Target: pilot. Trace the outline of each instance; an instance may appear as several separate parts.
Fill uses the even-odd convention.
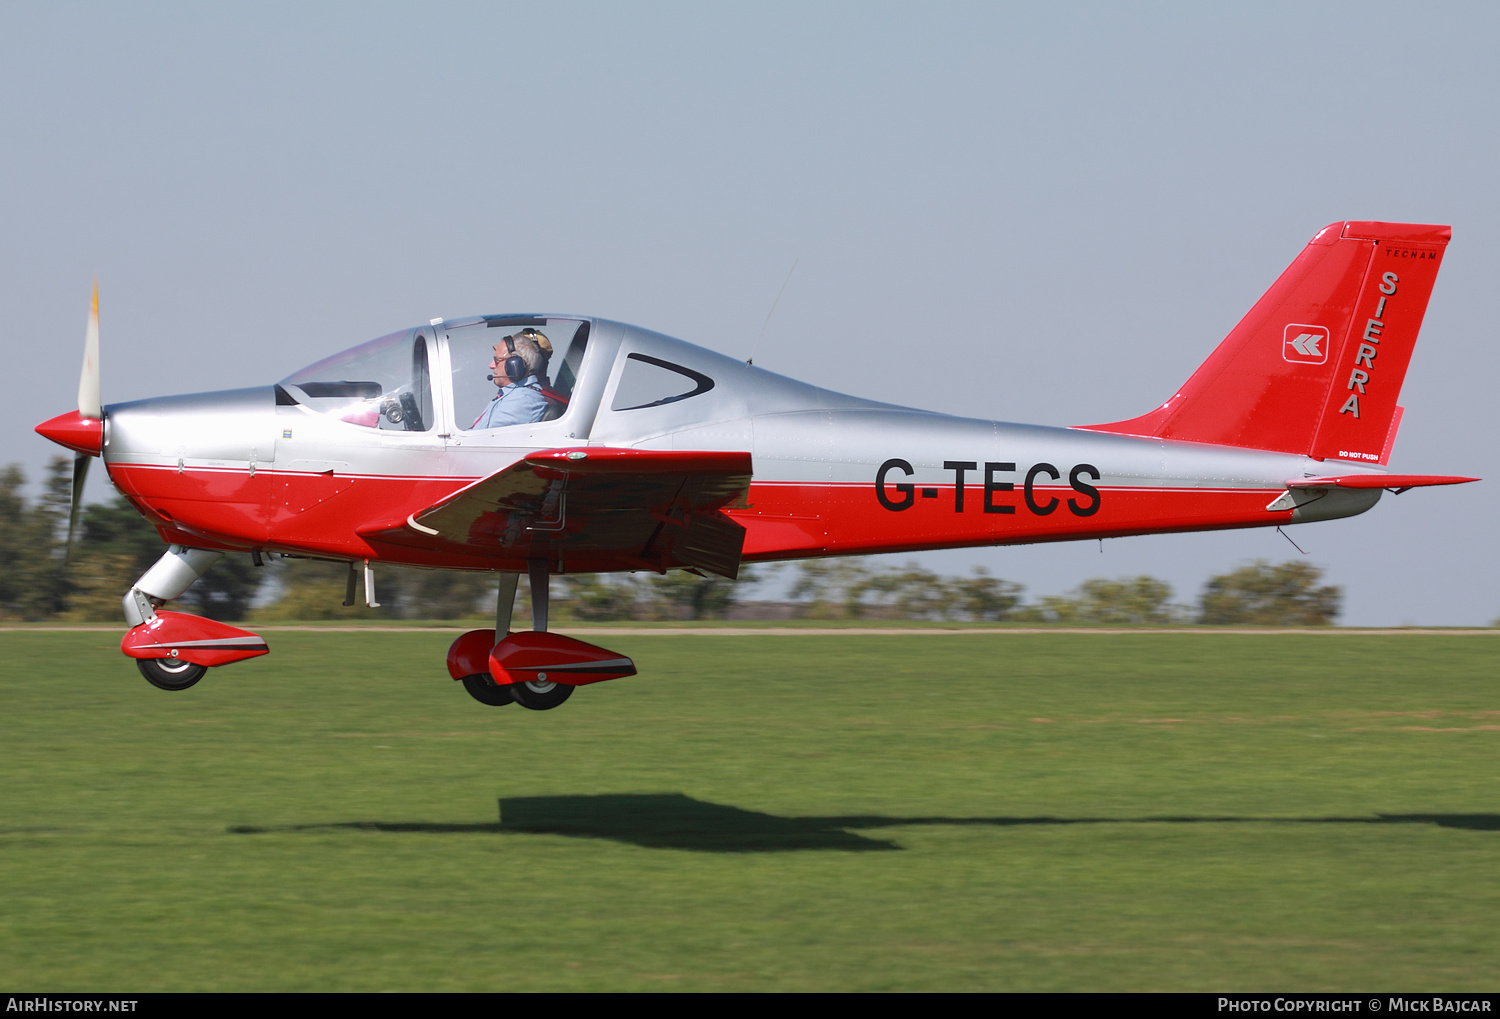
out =
[[[543,348],[546,337],[532,328],[520,333],[504,337],[501,342],[494,345],[490,376],[499,391],[471,425],[471,429],[484,429],[541,421],[547,413],[549,402],[543,392],[543,382],[550,342]]]

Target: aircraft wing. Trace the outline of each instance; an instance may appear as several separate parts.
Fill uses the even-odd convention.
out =
[[[358,532],[367,541],[511,561],[538,558],[560,560],[567,573],[605,570],[691,568],[735,578],[746,531],[720,510],[745,498],[751,478],[751,454],[744,452],[666,451],[587,447],[538,451],[410,516],[402,523],[377,524]]]

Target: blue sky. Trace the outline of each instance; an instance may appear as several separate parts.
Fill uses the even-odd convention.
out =
[[[1064,425],[1128,418],[1158,404],[1204,359],[1314,232],[1335,219],[1452,223],[1454,234],[1401,399],[1407,412],[1391,468],[1403,472],[1481,474],[1497,481],[1386,498],[1370,514],[1291,533],[1347,592],[1346,623],[1486,624],[1500,614],[1500,552],[1490,530],[1489,494],[1500,478],[1491,442],[1495,280],[1500,279],[1500,10],[1486,4],[8,4],[0,8],[0,305],[15,386],[4,404],[3,460],[36,471],[54,451],[32,425],[73,405],[90,280],[100,276],[105,401],[259,384],[367,338],[438,316],[549,309],[615,317],[745,357],[794,259],[797,264],[755,360],[773,370],[845,392],[981,417]],[[1274,530],[963,551],[920,557],[929,568],[959,573],[975,564],[1025,584],[1032,595],[1063,592],[1087,577],[1151,573],[1173,582],[1182,601],[1212,573],[1297,553]]]

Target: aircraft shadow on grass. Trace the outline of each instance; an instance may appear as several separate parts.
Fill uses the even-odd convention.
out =
[[[1387,814],[1359,817],[1152,816],[1134,817],[982,816],[978,817],[853,815],[786,817],[698,800],[680,793],[510,797],[499,800],[500,820],[492,823],[444,823],[361,821],[267,827],[237,826],[228,829],[233,835],[341,829],[409,833],[442,833],[553,834],[611,840],[643,847],[711,852],[769,852],[803,850],[882,851],[900,850],[896,843],[859,834],[854,830],[923,826],[982,826],[999,827],[1141,824],[1430,824],[1446,828],[1500,832],[1500,814]]]

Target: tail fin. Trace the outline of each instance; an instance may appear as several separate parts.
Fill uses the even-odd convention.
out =
[[[1174,396],[1154,411],[1127,421],[1081,427],[1093,430],[1246,447],[1385,464],[1401,414],[1396,402],[1451,230],[1446,226],[1349,221],[1324,228]]]

